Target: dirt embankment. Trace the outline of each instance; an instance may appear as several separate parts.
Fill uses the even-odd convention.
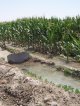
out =
[[[24,76],[24,75],[18,68],[10,66],[9,64],[4,64],[6,63],[2,64],[1,62],[0,67],[0,106],[80,106],[80,94],[77,94],[77,95],[73,93],[66,92],[62,89],[61,88],[57,88],[55,85],[47,84],[44,83],[37,80],[33,80],[32,78]]]

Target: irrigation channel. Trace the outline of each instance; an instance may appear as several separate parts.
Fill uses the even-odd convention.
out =
[[[30,73],[34,75],[35,75],[40,78],[40,76],[43,81],[48,80],[46,81],[51,82],[57,85],[59,84],[64,85],[70,86],[74,88],[75,89],[80,89],[80,80],[78,79],[73,78],[69,76],[65,76],[63,72],[59,71],[56,71],[56,68],[53,66],[49,66],[45,64],[38,63],[36,62],[37,63],[31,62],[25,62],[25,63],[18,65],[15,66],[19,67],[22,71],[23,69],[23,71],[25,74]]]
[[[25,74],[30,73],[36,75],[37,77],[41,77],[41,78],[43,81],[47,79],[48,82],[51,82],[57,85],[59,84],[64,85],[70,86],[76,89],[80,89],[80,79],[77,79],[70,76],[65,76],[63,72],[61,71],[56,71],[56,69],[55,65],[51,66],[50,66],[46,64],[42,64],[39,62],[27,61],[27,62],[20,64],[15,64],[15,66],[19,67]],[[74,63],[76,64],[71,63],[73,64],[68,64],[68,65],[63,62],[62,63],[60,61],[62,60],[58,61],[60,60],[55,57],[56,64],[60,65],[61,63],[62,65],[63,66],[67,65],[66,66],[68,67],[73,66],[71,67],[75,66],[78,70],[80,68],[79,65],[80,67],[79,63]],[[8,55],[11,53],[5,50],[2,51],[0,51],[0,59],[1,57],[5,58],[5,61],[7,59],[7,55]],[[43,56],[39,54],[39,57],[43,59]],[[35,55],[36,57],[38,56],[36,55]]]

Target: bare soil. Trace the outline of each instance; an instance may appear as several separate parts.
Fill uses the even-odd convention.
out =
[[[43,54],[34,52],[33,54],[33,52],[29,52],[32,57],[35,58],[45,61],[50,62],[54,62],[55,65],[58,66],[69,68],[69,69],[80,70],[80,63],[75,61],[75,60],[71,58],[69,59],[69,63],[66,63],[66,57],[59,56],[55,56],[50,58],[48,58],[48,56]]]
[[[61,88],[56,87],[55,85],[51,85],[51,84],[41,82],[37,80],[35,80],[31,78],[24,75],[21,70],[16,67],[12,66],[5,62],[0,62],[0,106],[80,106],[80,94],[76,94],[68,92],[66,92]]]

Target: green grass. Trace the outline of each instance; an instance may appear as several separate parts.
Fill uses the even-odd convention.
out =
[[[74,88],[70,86],[64,85],[59,84],[58,87],[65,89],[64,90],[69,92],[73,92],[77,94],[80,94],[80,89],[74,89]]]
[[[72,74],[71,70],[66,68],[65,70],[64,68],[64,75],[67,76],[71,76]]]

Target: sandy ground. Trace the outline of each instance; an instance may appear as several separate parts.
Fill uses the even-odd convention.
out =
[[[2,50],[4,51],[0,51],[0,58],[1,58],[7,62],[7,56],[10,54],[12,54],[6,50]]]
[[[61,88],[59,88],[54,85],[44,83],[37,80],[35,80],[29,77],[26,77],[17,67],[13,67],[6,63],[2,64],[0,61],[0,106],[80,106],[80,94],[77,94],[66,92]]]

